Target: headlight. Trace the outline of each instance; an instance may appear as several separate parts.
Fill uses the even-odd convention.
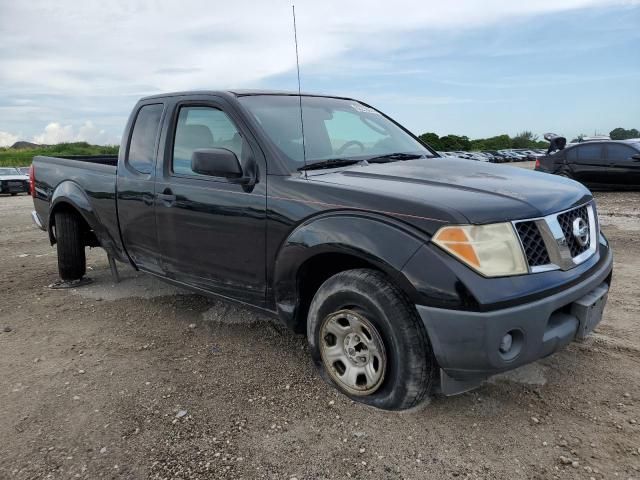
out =
[[[488,277],[492,277],[524,274],[529,271],[517,235],[510,223],[501,223],[478,226],[472,225],[447,226],[440,228],[431,241],[481,274]]]

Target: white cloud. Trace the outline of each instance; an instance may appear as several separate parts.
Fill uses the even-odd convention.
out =
[[[73,129],[72,125],[63,126],[56,122],[52,122],[45,127],[44,132],[33,137],[33,142],[40,144],[54,144],[64,142],[71,142],[73,139]]]
[[[110,137],[105,130],[97,127],[91,121],[87,121],[77,129],[70,125],[63,125],[57,122],[50,123],[45,127],[43,132],[33,137],[33,142],[40,144],[54,144],[66,142],[72,142],[85,141],[92,144],[116,144],[120,142],[116,137]]]
[[[184,0],[180,2],[124,1],[97,2],[34,0],[27,2],[5,2],[0,28],[6,51],[29,53],[0,56],[0,84],[20,90],[29,89],[74,95],[113,94],[146,94],[151,92],[199,88],[255,86],[261,79],[291,70],[295,64],[290,0],[215,2],[204,0]],[[301,63],[308,65],[335,58],[355,47],[383,53],[402,46],[405,34],[413,30],[424,30],[426,34],[449,28],[467,28],[500,21],[508,18],[616,3],[629,4],[638,0],[541,0],[522,2],[507,0],[458,0],[451,2],[416,0],[374,1],[298,0],[297,11]]]
[[[57,121],[36,137],[50,139],[101,138],[100,129],[75,127],[81,119],[91,118],[106,128],[111,136],[119,134],[135,97],[166,91],[236,87],[258,87],[271,76],[294,72],[295,58],[290,0],[235,0],[231,2],[204,0],[114,0],[103,2],[72,0],[44,0],[14,1],[0,0],[0,98],[25,99],[29,102],[0,108],[0,128],[35,131],[33,123]],[[534,15],[609,5],[637,5],[639,0],[535,0],[520,2],[509,0],[459,0],[444,2],[437,0],[296,0],[296,7],[303,85],[305,72],[324,72],[329,76],[338,69],[366,75],[366,65],[355,64],[353,51],[366,52],[376,59],[375,71],[384,71],[392,53],[412,44],[411,32],[417,32],[426,39],[435,38],[444,31],[457,31]],[[294,89],[294,76],[290,75],[281,86]],[[48,98],[30,103],[33,98]]]
[[[7,132],[1,131],[0,132],[0,147],[3,147],[10,146],[15,143],[18,139],[18,137],[17,136]]]

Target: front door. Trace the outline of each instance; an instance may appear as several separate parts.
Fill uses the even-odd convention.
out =
[[[611,171],[611,176],[608,183],[629,186],[640,186],[640,160],[634,159],[633,156],[640,154],[640,152],[632,147],[621,143],[607,143],[607,159],[609,163]]]
[[[259,149],[239,120],[231,114],[222,102],[216,102],[214,96],[202,100],[178,102],[170,124],[165,144],[164,167],[158,173],[156,189],[156,218],[158,235],[165,273],[169,278],[227,297],[257,305],[263,305],[265,297],[266,178],[263,158]],[[257,185],[248,187],[233,183],[224,178],[197,174],[191,170],[191,156],[194,150],[205,148],[225,148],[234,152],[243,166],[251,157],[258,163],[259,177]]]
[[[607,183],[610,169],[605,156],[604,147],[602,143],[592,142],[587,142],[575,148],[577,154],[577,158],[574,165],[574,169],[573,173],[576,180],[589,184],[600,184]]]

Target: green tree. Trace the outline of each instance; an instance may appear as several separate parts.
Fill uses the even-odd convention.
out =
[[[442,150],[446,151],[467,150],[471,150],[471,142],[467,136],[461,136],[451,134],[441,137],[440,140],[442,146]]]
[[[628,129],[629,130],[619,127],[612,130],[609,135],[612,140],[624,140],[634,138],[640,138],[640,133],[636,128]]]
[[[506,149],[511,148],[512,140],[510,136],[506,134],[496,136],[485,139],[481,139],[483,147],[478,149],[482,150],[495,150]]]
[[[105,146],[91,145],[86,142],[75,142],[73,143],[62,143],[54,145],[43,145],[30,148],[4,148],[0,149],[0,166],[27,166],[31,163],[33,156],[40,155],[50,156],[63,155],[88,155],[117,154],[119,150],[118,145]]]
[[[533,148],[538,141],[538,137],[530,131],[524,131],[517,134],[513,139],[512,144],[512,148]]]
[[[507,134],[503,134],[487,138],[482,138],[470,140],[468,136],[453,135],[451,134],[440,137],[435,133],[431,132],[423,133],[419,138],[436,150],[441,151],[455,151],[459,150],[470,151],[497,150],[515,148],[545,148],[549,145],[546,141],[540,140],[538,136],[530,131],[524,131],[519,133],[513,138]]]
[[[422,141],[426,143],[434,149],[438,151],[444,150],[439,137],[436,133],[431,132],[427,132],[419,136]]]

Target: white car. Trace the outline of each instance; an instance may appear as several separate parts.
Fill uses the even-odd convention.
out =
[[[29,176],[20,172],[16,167],[0,167],[0,194],[11,194],[13,197],[19,193],[29,193]]]

